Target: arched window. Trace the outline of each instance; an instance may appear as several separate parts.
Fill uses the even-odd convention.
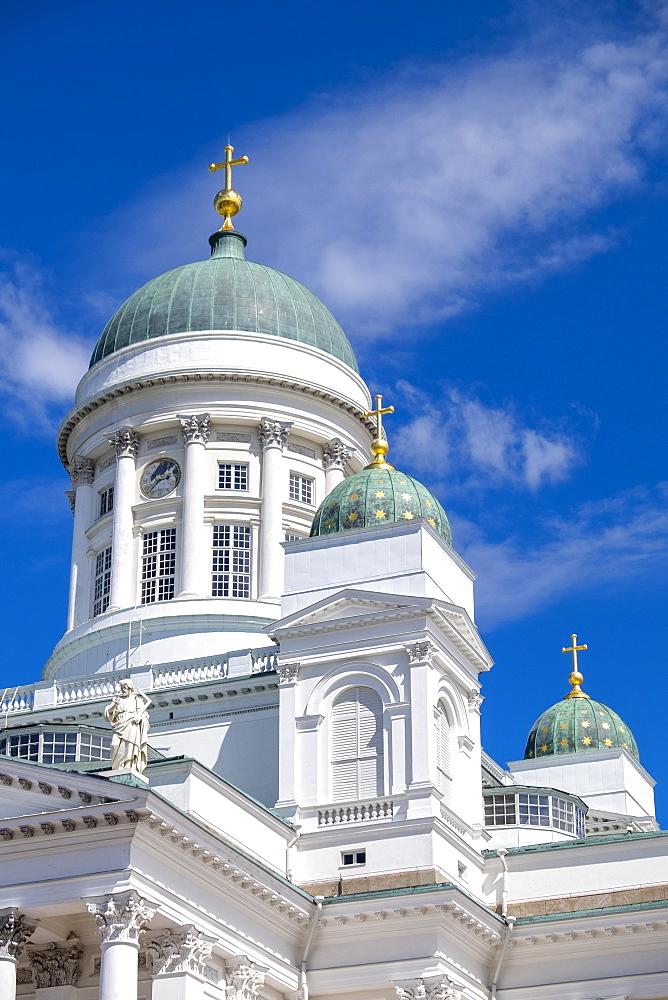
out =
[[[440,701],[436,708],[436,769],[437,773],[436,778],[437,788],[444,793],[444,801],[449,802],[452,780],[451,763],[452,730],[444,705]]]
[[[371,688],[355,687],[348,690],[337,698],[332,709],[332,780],[334,801],[356,800],[383,794],[383,748],[382,703],[380,698]]]

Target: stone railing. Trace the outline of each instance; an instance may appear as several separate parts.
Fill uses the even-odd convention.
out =
[[[215,659],[205,658],[157,667],[146,665],[112,673],[94,675],[74,680],[61,680],[6,689],[0,697],[0,716],[80,703],[109,700],[120,691],[120,680],[131,678],[137,687],[147,692],[207,683],[229,677],[238,677],[276,671],[278,647],[273,647],[235,651]]]
[[[359,803],[337,806],[332,806],[318,811],[318,826],[330,826],[382,819],[391,819],[393,815],[393,801],[384,799],[368,803]]]

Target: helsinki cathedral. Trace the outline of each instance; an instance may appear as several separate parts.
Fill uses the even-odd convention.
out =
[[[619,714],[587,692],[577,635],[565,644],[572,671],[554,679],[554,705],[538,705],[523,759],[500,765],[481,750],[481,679],[493,663],[475,625],[474,572],[460,557],[444,509],[429,488],[390,464],[381,395],[371,396],[346,335],[328,308],[298,280],[247,258],[246,238],[232,226],[242,201],[232,187],[233,147],[220,165],[226,182],[214,200],[224,225],[209,238],[210,256],[155,277],[129,297],[103,329],[57,438],[61,459],[72,480],[73,535],[67,628],[35,684],[6,690],[0,704],[0,999],[9,1000],[488,1000],[662,1000],[668,998],[668,835],[654,819],[653,784],[633,735]]]

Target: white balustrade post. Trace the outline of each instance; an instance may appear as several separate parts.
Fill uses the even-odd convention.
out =
[[[206,937],[192,925],[188,925],[181,929],[175,930],[166,929],[160,937],[147,943],[146,951],[152,961],[153,979],[151,996],[152,1000],[200,1000],[204,995],[205,978],[204,973],[206,962],[210,958],[214,939]]]
[[[322,462],[325,473],[325,494],[327,495],[342,481],[346,478],[345,471],[346,464],[353,454],[352,449],[347,446],[338,438],[334,438],[323,446],[323,458]]]
[[[280,544],[284,540],[282,524],[284,481],[282,462],[283,449],[291,424],[270,420],[262,417],[259,434],[263,450],[262,463],[262,509],[260,530],[259,589],[259,600],[279,603],[283,589],[283,551]]]
[[[124,426],[109,439],[109,443],[115,448],[117,460],[114,496],[110,596],[108,610],[116,610],[134,606],[136,602],[136,585],[134,579],[134,568],[133,507],[136,497],[135,473],[139,442],[138,434],[129,426]]]
[[[35,930],[35,924],[31,922],[14,907],[0,909],[0,997],[4,1000],[15,1000],[16,994],[16,975],[17,961],[23,950],[25,943]]]
[[[149,903],[133,891],[86,900],[87,909],[95,918],[102,938],[99,995],[99,1000],[137,1000],[139,935],[152,918],[157,908],[157,904]]]
[[[204,512],[204,496],[206,489],[206,458],[205,451],[210,432],[210,413],[179,417],[185,446],[185,463],[183,485],[181,549],[181,585],[179,598],[201,597],[210,591],[205,579]]]
[[[94,519],[93,504],[93,484],[95,464],[93,460],[76,454],[68,467],[72,485],[71,501],[74,517],[67,629],[71,629],[89,618],[92,596],[90,592],[91,576],[89,569],[88,544],[86,531]]]

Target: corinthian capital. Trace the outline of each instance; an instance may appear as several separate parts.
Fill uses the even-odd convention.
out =
[[[208,442],[210,434],[210,413],[204,413],[185,416],[179,416],[185,446],[193,443],[197,443],[205,445]]]
[[[54,943],[50,943],[45,950],[31,952],[29,957],[31,966],[34,973],[37,989],[41,989],[62,986],[77,986],[80,975],[80,963],[82,950],[77,942],[60,948]]]
[[[73,491],[81,485],[92,485],[94,476],[95,463],[92,459],[79,455],[75,455],[67,468],[71,479]]]
[[[334,438],[323,446],[323,458],[322,462],[324,470],[333,469],[344,471],[346,463],[351,457],[353,453],[352,449],[347,446],[338,438]]]
[[[119,941],[138,945],[139,934],[143,931],[152,918],[158,906],[143,899],[134,891],[123,893],[86,901],[87,911],[94,916],[103,943]]]
[[[154,976],[172,973],[186,972],[203,977],[205,964],[210,957],[214,941],[206,937],[191,924],[179,930],[166,929],[160,937],[149,942],[146,949],[147,953],[152,959]]]
[[[227,984],[225,992],[227,1000],[257,1000],[260,991],[264,985],[266,970],[257,966],[245,957],[239,956],[226,973],[226,980]]]
[[[10,907],[0,910],[0,958],[16,960],[22,953],[25,943],[36,929],[36,924],[31,922],[14,907]]]
[[[436,646],[428,640],[406,645],[405,647],[409,660],[410,664],[421,662],[431,662],[436,652]]]
[[[263,448],[274,446],[282,448],[286,442],[289,431],[292,425],[289,423],[282,423],[278,421],[273,421],[265,417],[261,419],[259,434],[261,444]]]
[[[417,979],[400,983],[395,982],[395,990],[399,1000],[461,1000],[462,995],[460,990],[456,988],[456,985],[447,975]]]
[[[126,425],[116,432],[108,439],[110,444],[114,447],[117,459],[124,457],[129,457],[136,458],[139,450],[139,438],[137,434],[130,425]]]

